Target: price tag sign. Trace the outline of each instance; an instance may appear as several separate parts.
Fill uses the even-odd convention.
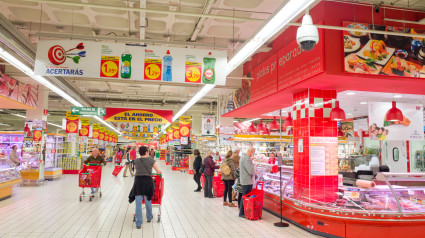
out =
[[[162,60],[160,59],[145,59],[144,80],[161,80],[161,76]]]
[[[119,57],[113,56],[102,56],[101,59],[101,64],[100,77],[117,78],[118,78],[119,72]]]
[[[185,65],[185,82],[190,83],[201,83],[201,79],[202,63],[198,62],[186,62]]]

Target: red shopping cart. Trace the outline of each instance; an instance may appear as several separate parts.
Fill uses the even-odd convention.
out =
[[[116,165],[112,173],[112,175],[116,176],[120,173],[124,166],[120,166]]]
[[[262,218],[263,203],[264,193],[263,186],[264,188],[264,182],[258,182],[257,182],[256,186],[251,192],[246,195],[242,197],[243,201],[244,211],[245,217],[250,220],[257,220]],[[257,188],[259,187],[257,186],[261,183],[261,190]]]
[[[82,189],[82,191],[79,197],[80,202],[82,201],[83,197],[88,197],[91,202],[97,193],[100,198],[102,196],[101,187],[101,180],[102,168],[101,164],[86,164],[88,165],[83,165],[83,167],[79,172],[79,185]],[[96,188],[96,190],[95,194],[91,194],[91,192],[88,196],[83,189],[88,187],[91,188]]]
[[[162,178],[162,174],[158,174],[158,175],[155,174],[152,176],[155,182],[156,186],[151,202],[152,202],[152,208],[158,207],[158,220],[156,221],[160,222],[161,218],[161,211],[162,199],[164,192],[164,178]],[[134,214],[133,218],[133,222],[137,221],[136,220],[136,215]],[[143,204],[145,204],[144,198],[143,200]]]

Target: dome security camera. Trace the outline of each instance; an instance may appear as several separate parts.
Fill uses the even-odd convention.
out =
[[[313,23],[312,19],[310,15],[306,14],[303,18],[302,22],[302,26],[298,28],[296,38],[298,45],[300,45],[303,51],[310,51],[314,49],[316,45],[319,41],[319,36],[317,27],[313,25]]]

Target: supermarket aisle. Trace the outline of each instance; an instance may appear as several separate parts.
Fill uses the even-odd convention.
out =
[[[92,203],[87,200],[79,202],[80,189],[77,182],[77,175],[67,175],[57,181],[48,182],[47,186],[37,187],[15,187],[13,197],[0,202],[0,237],[126,237],[286,237],[317,237],[292,225],[288,228],[275,228],[272,223],[279,220],[274,216],[264,211],[262,221],[251,221],[237,217],[237,208],[222,207],[222,198],[210,199],[205,199],[202,193],[194,193],[195,186],[191,175],[173,171],[161,161],[160,166],[165,176],[165,194],[163,199],[162,216],[160,224],[156,222],[157,209],[153,209],[154,219],[152,223],[147,223],[145,218],[141,231],[137,229],[132,221],[135,203],[129,205],[127,197],[133,183],[132,177],[123,178],[122,173],[117,177],[111,176],[113,166],[109,165],[104,169],[102,179],[103,195],[101,199],[96,198]]]

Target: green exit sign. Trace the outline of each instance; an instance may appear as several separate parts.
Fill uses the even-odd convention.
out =
[[[71,110],[71,115],[91,116],[97,116],[102,117],[106,115],[106,108],[87,107],[72,107]]]

